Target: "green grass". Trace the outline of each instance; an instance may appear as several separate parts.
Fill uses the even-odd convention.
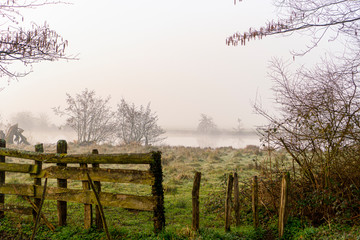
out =
[[[242,226],[236,227],[232,225],[230,233],[224,232],[224,206],[226,179],[229,173],[238,172],[240,182],[249,182],[252,176],[259,173],[254,167],[254,159],[261,161],[266,155],[253,148],[239,149],[228,148],[206,149],[183,147],[159,147],[162,154],[165,196],[165,210],[166,226],[165,231],[154,236],[153,229],[152,213],[109,207],[105,207],[104,211],[111,235],[115,239],[276,239],[277,234],[276,219],[267,222],[264,228],[254,229],[251,224],[251,211],[245,204],[242,209]],[[50,232],[42,222],[35,239],[106,239],[105,233],[94,228],[87,230],[83,230],[83,218],[84,210],[82,204],[68,203],[68,226],[62,227],[57,227],[55,232]],[[330,231],[327,227],[313,228],[305,226],[295,219],[290,221],[285,233],[286,239],[319,239],[326,236],[324,232],[340,239],[360,239],[355,237],[360,235],[356,229],[347,229],[339,227]],[[29,239],[33,230],[32,216],[27,216],[6,212],[6,218],[0,221],[0,233],[1,239]],[[192,199],[191,195],[194,175],[195,171],[201,171],[202,175],[200,191],[200,232],[191,231],[192,212]],[[102,146],[80,147],[70,144],[68,153],[90,153],[93,148],[98,148],[100,153],[141,152],[145,152],[153,149],[135,146],[124,146],[120,147]],[[152,189],[147,186],[124,184],[102,183],[102,191],[122,193],[129,193],[143,195],[150,195]],[[57,210],[56,201],[45,200],[43,208],[43,212],[50,222],[57,226]],[[34,181],[26,174],[7,174],[6,183],[30,183]],[[6,202],[19,205],[28,206],[28,203],[18,196],[6,196]],[[72,188],[81,188],[81,181],[69,181],[68,186]],[[55,146],[45,146],[45,152],[55,152]],[[50,180],[48,186],[56,186],[56,180]],[[18,159],[10,159],[15,163]],[[115,164],[108,167],[115,168]],[[28,147],[27,150],[34,150]],[[345,233],[350,235],[340,235]],[[355,238],[346,238],[350,236]]]
[[[179,229],[170,224],[163,232],[156,235],[151,231],[134,231],[128,226],[109,226],[109,232],[113,239],[192,239],[263,239],[265,232],[262,228],[256,230],[251,226],[234,227],[231,232],[226,233],[224,230],[216,228],[206,228],[202,227],[198,232],[191,231],[190,227],[183,227]],[[66,240],[70,239],[75,240],[106,239],[106,234],[102,231],[92,228],[89,230],[85,230],[79,226],[73,226],[57,227],[53,233],[44,227],[46,226],[40,226],[36,235],[36,239],[41,240],[49,239]],[[1,239],[14,239],[21,240],[29,239],[32,233],[33,224],[26,221],[15,226],[12,218],[7,217],[1,220],[0,231]]]

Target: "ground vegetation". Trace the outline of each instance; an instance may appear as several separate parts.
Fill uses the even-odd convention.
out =
[[[262,175],[268,168],[268,152],[256,146],[249,146],[243,149],[236,149],[229,147],[213,149],[207,148],[173,147],[163,146],[158,148],[141,146],[134,144],[117,146],[105,145],[79,146],[73,143],[69,143],[68,153],[90,153],[94,147],[98,149],[99,153],[144,152],[161,149],[164,178],[165,209],[166,225],[165,230],[156,236],[153,232],[152,213],[107,207],[104,210],[113,239],[278,239],[277,226],[277,195],[275,191],[269,193],[267,178]],[[301,218],[292,211],[286,226],[284,239],[355,239],[360,235],[359,228],[359,219],[354,218],[351,225],[341,217],[335,218],[330,223],[326,222],[315,227],[305,218]],[[68,203],[68,227],[58,227],[53,233],[41,224],[36,238],[40,239],[105,239],[106,235],[103,231],[92,228],[88,230],[83,230],[83,205]],[[240,184],[241,214],[241,225],[236,227],[233,223],[230,232],[224,232],[224,213],[226,185],[227,176],[235,171],[238,172]],[[1,236],[6,236],[10,239],[28,239],[32,232],[32,216],[20,216],[9,212],[1,222],[0,228]],[[191,228],[191,211],[192,201],[191,196],[194,174],[196,170],[202,173],[200,192],[200,231],[194,232]],[[254,229],[252,222],[251,199],[251,180],[254,175],[259,175],[259,195],[260,228]],[[134,193],[138,195],[150,195],[151,189],[140,185],[103,183],[101,190],[111,192]],[[292,162],[286,151],[277,150],[272,153],[273,169],[283,170],[292,166]],[[57,220],[56,211],[56,202],[45,200],[43,211],[47,218],[56,225]],[[23,174],[8,174],[7,183],[32,183],[33,179]],[[10,196],[8,200],[15,204],[29,204],[20,197]],[[68,188],[82,188],[82,181],[69,181]],[[277,185],[280,181],[280,177],[276,172],[272,172],[272,184]],[[45,152],[55,152],[56,145],[45,145]],[[291,182],[293,188],[298,187],[293,176]],[[55,186],[57,181],[49,181],[49,186]],[[28,150],[32,150],[30,146],[22,146]],[[298,200],[296,194],[291,201]],[[295,168],[297,175],[301,170]],[[19,161],[14,158],[8,161]],[[138,166],[139,170],[144,167]]]

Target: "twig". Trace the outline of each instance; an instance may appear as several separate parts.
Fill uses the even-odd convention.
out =
[[[93,191],[95,195],[98,207],[99,207],[101,217],[103,224],[107,237],[108,240],[111,240],[111,237],[108,230],[106,222],[105,217],[102,206],[100,202],[100,199],[98,193],[97,193],[92,180],[91,179],[89,174],[87,171],[87,175],[91,188]]]
[[[48,228],[52,231],[56,230],[55,229],[55,228],[47,219],[43,213],[41,213],[41,216]],[[35,211],[37,213],[39,212],[38,208],[32,200],[27,196],[23,196],[23,198],[29,202],[31,206]]]
[[[31,240],[33,240],[35,237],[37,226],[40,219],[42,206],[45,198],[46,192],[47,182],[47,178],[45,178],[45,180],[43,192],[41,200],[38,211],[35,224],[32,235]]]

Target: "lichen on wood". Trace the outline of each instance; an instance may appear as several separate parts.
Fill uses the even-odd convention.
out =
[[[165,220],[164,199],[164,191],[162,183],[163,182],[163,178],[161,162],[161,152],[157,151],[159,152],[152,152],[153,163],[150,164],[150,170],[154,176],[155,177],[155,181],[153,185],[152,186],[152,195],[153,195],[155,199],[154,214],[154,225],[155,233],[162,231],[165,226]]]
[[[42,161],[46,163],[88,163],[111,164],[149,164],[153,162],[152,153],[140,153],[118,154],[75,154],[43,153],[28,151],[0,147],[0,155],[5,156],[28,159],[33,160]]]
[[[91,177],[94,181],[110,182],[127,183],[141,184],[152,185],[155,179],[152,173],[148,171],[127,169],[114,169],[92,168],[68,167],[52,166],[42,170],[38,175],[32,175],[32,177],[39,178],[45,178],[43,177],[52,178],[56,178],[65,179],[87,181],[87,173],[89,173]],[[1,169],[1,163],[0,165],[0,171]]]
[[[13,172],[25,173],[36,174],[37,172],[38,167],[37,165],[27,164],[6,163],[1,162],[0,163],[0,171]]]
[[[103,206],[122,207],[120,208],[133,209],[147,211],[153,211],[155,204],[155,200],[153,196],[142,196],[123,194],[119,194],[102,192],[99,194],[101,203]],[[47,187],[46,196],[46,200],[53,200],[73,202],[87,204],[96,204],[96,200],[92,191],[90,190],[84,190],[63,188],[55,187]],[[2,184],[0,187],[0,193],[6,194],[17,195],[22,195],[32,197],[41,198],[43,189],[43,186],[30,185],[24,184]]]

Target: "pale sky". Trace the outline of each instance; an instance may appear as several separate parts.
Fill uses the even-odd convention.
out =
[[[78,54],[79,61],[69,61],[43,62],[34,65],[33,73],[7,85],[5,77],[1,81],[6,87],[0,94],[0,112],[3,119],[10,118],[11,114],[23,111],[30,111],[36,113],[47,113],[52,121],[59,123],[59,119],[52,112],[52,107],[65,106],[66,93],[74,95],[85,89],[95,90],[98,96],[112,96],[111,104],[115,107],[122,97],[137,105],[151,103],[152,108],[159,115],[159,125],[165,128],[196,128],[202,112],[211,116],[220,128],[231,128],[236,126],[237,118],[241,118],[245,128],[253,128],[265,122],[261,117],[253,113],[252,103],[259,94],[264,106],[270,108],[272,104],[271,82],[267,77],[267,65],[272,56],[292,59],[289,50],[304,47],[304,40],[298,37],[269,37],[251,42],[244,47],[226,46],[225,38],[237,31],[246,31],[251,27],[259,27],[276,16],[270,0],[247,0],[234,5],[233,0],[186,0],[180,1],[158,0],[154,1],[112,0],[103,1],[87,0],[73,0],[73,5],[59,5],[29,10],[24,13],[25,21],[41,24],[45,21],[69,42],[68,54]],[[298,61],[307,62],[306,58]],[[311,60],[311,55],[306,57]]]

